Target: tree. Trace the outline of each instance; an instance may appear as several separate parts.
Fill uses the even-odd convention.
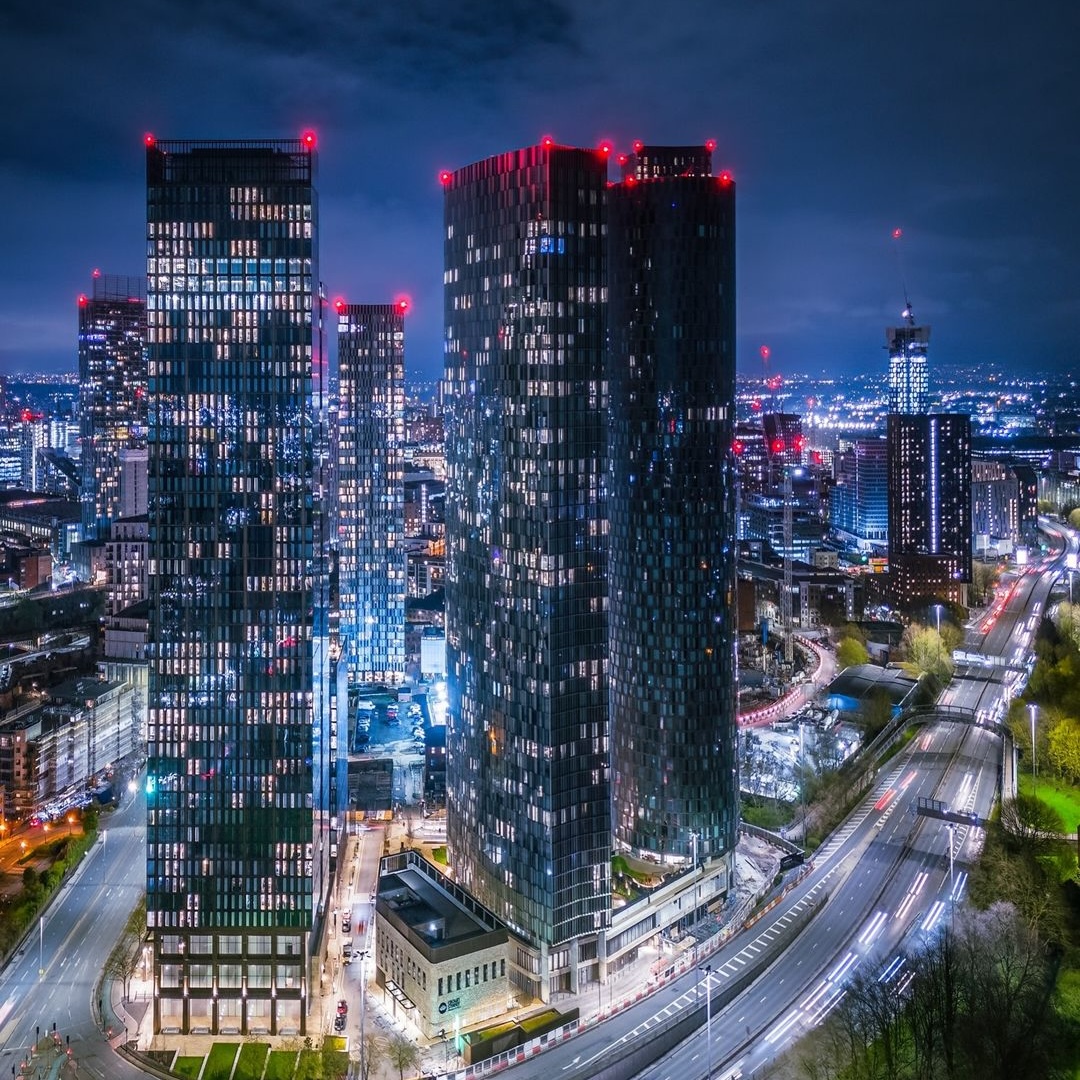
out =
[[[867,742],[884,729],[893,717],[893,705],[888,693],[883,689],[876,689],[871,691],[861,703],[860,712],[860,720]]]
[[[902,666],[911,674],[918,678],[926,677],[943,686],[951,678],[954,667],[950,650],[946,647],[943,637],[937,630],[917,623],[911,623],[904,632],[901,646],[906,658]]]
[[[1063,716],[1049,729],[1046,741],[1047,745],[1047,756],[1051,765],[1063,777],[1074,783],[1080,782],[1080,722],[1072,717]]]
[[[389,1040],[386,1047],[386,1056],[389,1063],[399,1071],[399,1080],[404,1080],[404,1070],[415,1068],[419,1062],[419,1052],[415,1044],[402,1034],[396,1033]]]
[[[973,565],[973,578],[971,590],[973,604],[983,604],[987,601],[989,593],[997,579],[999,569],[997,564],[992,562],[981,562],[975,561]]]
[[[1057,811],[1033,795],[1019,793],[1015,798],[1003,801],[1000,817],[1001,827],[1018,849],[1029,851],[1034,854],[1043,854],[1055,847],[1060,836],[1064,831],[1064,824]]]
[[[1070,527],[1076,529],[1080,529],[1080,507],[1070,510],[1067,519],[1067,521]]]
[[[869,659],[868,651],[863,643],[852,637],[843,637],[838,643],[836,654],[838,664],[843,668],[867,663]]]
[[[362,1067],[358,1071],[358,1080],[371,1080],[373,1074],[377,1072],[377,1065],[386,1052],[386,1045],[384,1040],[377,1035],[368,1033],[363,1038],[363,1052],[361,1056]]]

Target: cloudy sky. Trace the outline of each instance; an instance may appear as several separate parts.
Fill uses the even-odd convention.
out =
[[[738,187],[739,360],[742,371],[757,371],[759,345],[768,343],[776,372],[883,370],[884,327],[902,310],[904,278],[918,318],[933,325],[932,361],[1019,371],[1080,366],[1080,93],[1075,52],[1080,40],[1080,6],[1073,0],[909,0],[382,0],[99,0],[77,4],[6,0],[0,9],[0,372],[74,369],[76,296],[89,288],[90,272],[143,273],[144,132],[167,138],[297,137],[307,127],[319,133],[322,276],[330,295],[364,303],[411,295],[406,364],[414,376],[435,375],[441,368],[441,193],[437,172],[551,135],[565,144],[695,143],[716,138],[715,167],[732,170]],[[890,233],[904,228],[900,259]]]

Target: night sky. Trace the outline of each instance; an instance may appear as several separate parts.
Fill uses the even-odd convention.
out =
[[[917,317],[933,326],[931,362],[1027,373],[1036,368],[1075,368],[1080,357],[1080,68],[1080,6],[1071,0],[1008,4],[1000,0],[667,0],[405,0],[375,4],[366,0],[120,0],[77,4],[6,0],[0,11],[0,372],[75,369],[76,295],[89,289],[91,272],[144,273],[144,132],[168,138],[293,138],[309,127],[320,139],[321,272],[330,298],[383,303],[405,292],[414,301],[407,332],[407,366],[412,377],[441,372],[442,195],[437,173],[551,135],[566,145],[697,143],[716,138],[715,169],[731,169],[738,186],[739,366],[748,373],[760,372],[759,345],[768,343],[774,372],[847,372],[885,369],[884,326],[900,318],[904,277]],[[890,233],[904,228],[900,261]]]

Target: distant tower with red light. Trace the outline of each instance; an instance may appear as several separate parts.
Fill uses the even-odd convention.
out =
[[[104,274],[94,270],[89,291],[78,299],[79,412],[81,451],[81,501],[83,540],[104,542],[109,536],[110,526],[121,514],[121,457],[125,452],[145,449],[147,442],[146,278]]]
[[[623,166],[623,181],[609,189],[609,487],[609,707],[611,719],[613,829],[617,848],[641,859],[704,867],[696,903],[713,904],[732,886],[739,811],[736,759],[735,596],[735,187],[712,172],[712,146],[655,146],[637,143]]]
[[[339,384],[338,445],[338,547],[341,659],[351,685],[379,683],[393,685],[403,681],[405,666],[404,437],[404,333],[408,300],[400,299],[390,304],[336,304]]]

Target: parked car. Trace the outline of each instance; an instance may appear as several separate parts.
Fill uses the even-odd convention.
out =
[[[337,1007],[337,1016],[342,1017],[346,1016],[348,1011],[348,1004],[347,1000],[343,998],[338,1000]]]

